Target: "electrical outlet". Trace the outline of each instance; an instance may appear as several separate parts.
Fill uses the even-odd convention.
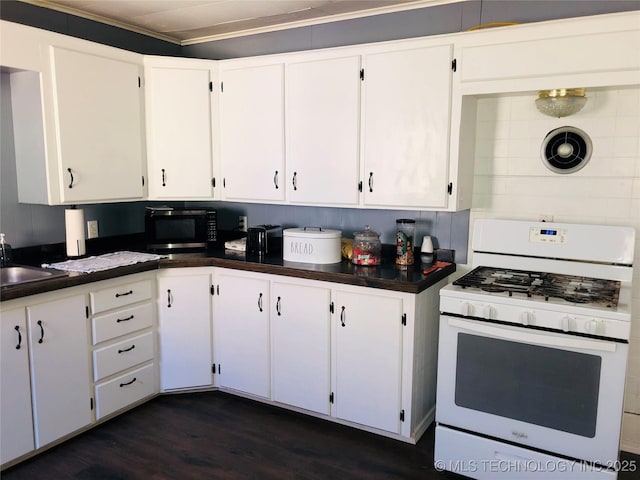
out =
[[[89,220],[91,221],[87,221],[87,230],[88,236],[87,234],[88,239],[96,238],[99,236],[98,231],[98,221],[96,220]]]
[[[247,230],[247,221],[248,223],[247,216],[245,215],[241,215],[240,217],[239,215],[238,225],[238,229],[241,231],[246,232]]]

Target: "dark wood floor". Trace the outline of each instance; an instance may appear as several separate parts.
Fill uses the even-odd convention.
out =
[[[465,478],[456,475],[436,472],[433,466],[433,426],[416,445],[412,445],[220,392],[204,392],[161,396],[33,458],[2,472],[2,480],[33,479],[110,479],[333,479],[403,479],[440,480]],[[638,479],[635,471],[632,476],[619,475],[620,480]],[[639,456],[625,457],[636,462],[640,470]]]

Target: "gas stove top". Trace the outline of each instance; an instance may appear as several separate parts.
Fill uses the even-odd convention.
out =
[[[618,305],[620,289],[620,281],[552,273],[530,271],[480,266],[452,283],[465,289],[476,290],[484,292],[527,298],[543,299],[547,302],[551,299],[559,299],[574,304],[580,304],[584,306],[614,308]]]

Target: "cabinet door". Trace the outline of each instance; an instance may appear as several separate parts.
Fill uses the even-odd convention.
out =
[[[160,199],[212,198],[213,194],[212,151],[212,112],[210,84],[213,79],[209,68],[194,65],[189,67],[145,66],[146,96],[146,117],[148,150],[149,198]]]
[[[279,282],[272,282],[271,303],[272,377],[272,400],[328,415],[330,411],[329,397],[330,393],[330,289],[318,287]]]
[[[214,350],[216,362],[218,366],[218,386],[237,390],[266,398],[270,395],[269,381],[269,280],[245,275],[235,275],[227,271],[216,273],[216,286],[215,307]]]
[[[2,311],[0,326],[0,403],[2,409],[0,427],[0,464],[4,464],[34,449],[33,423],[26,324],[24,307],[10,311]]]
[[[360,56],[295,63],[287,65],[286,86],[287,118],[287,184],[288,198],[293,202],[327,205],[357,205],[359,198],[358,184],[359,178],[360,63]]]
[[[372,54],[365,56],[364,107],[364,156],[363,177],[364,205],[371,206],[422,208],[429,207],[446,208],[448,191],[450,93],[451,87],[451,45]]]
[[[92,422],[91,401],[89,338],[89,320],[85,317],[86,303],[83,294],[28,307],[29,343],[31,358],[36,447],[39,448]]]
[[[222,87],[220,97],[221,119],[221,155],[223,182],[223,195],[225,200],[252,201],[284,201],[285,183],[284,160],[284,68],[282,64],[276,64],[221,71]]]
[[[144,133],[142,127],[142,91],[140,87],[141,67],[134,64],[56,47],[52,47],[51,53],[56,117],[56,131],[61,170],[62,195],[64,203],[99,200],[134,199],[143,197],[142,174]]]
[[[402,341],[402,322],[403,304],[401,299],[364,293],[354,293],[337,290],[334,297],[335,311],[334,316],[335,342],[334,378],[335,408],[334,413],[336,417],[387,431],[400,433],[401,395]]]
[[[212,381],[211,367],[212,363],[211,303],[210,296],[210,275],[206,273],[172,276],[158,275],[158,291],[161,387],[163,391],[181,388],[188,388],[211,385]]]

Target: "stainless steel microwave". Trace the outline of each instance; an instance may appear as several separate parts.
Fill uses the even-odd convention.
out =
[[[208,209],[181,209],[166,207],[148,207],[145,214],[145,234],[147,249],[151,251],[176,250],[190,250],[212,248],[217,242],[218,237],[217,222],[217,211]]]

